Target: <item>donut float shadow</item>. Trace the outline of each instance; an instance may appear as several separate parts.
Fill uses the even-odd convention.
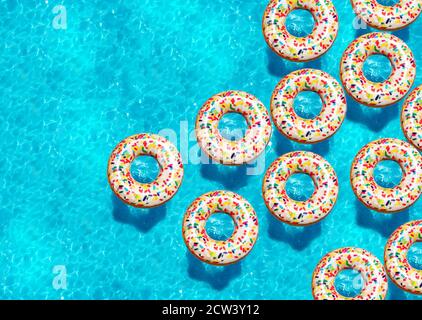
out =
[[[167,212],[166,203],[158,207],[149,209],[135,208],[128,205],[121,201],[116,195],[112,194],[112,200],[113,208],[112,212],[114,220],[117,222],[130,225],[134,227],[139,231],[143,233],[146,233],[152,229],[156,225],[165,218]]]
[[[409,221],[409,210],[405,210],[401,212],[389,214],[381,213],[376,212],[371,210],[366,207],[357,199],[355,200],[356,218],[357,224],[362,227],[372,229],[380,233],[383,237],[387,238],[400,226],[405,223]]]
[[[268,222],[269,223],[268,232],[269,237],[274,240],[288,243],[292,248],[296,250],[301,251],[307,248],[312,242],[314,240],[320,236],[321,232],[321,223],[317,223],[309,226],[303,227],[290,226],[278,220],[270,214]]]
[[[247,169],[247,165],[235,166],[227,166],[220,164],[208,163],[210,164],[201,164],[200,172],[202,177],[208,180],[215,181],[219,183],[226,188],[234,190],[237,190],[247,185],[248,181]]]
[[[348,109],[346,117],[351,121],[363,124],[364,125],[374,132],[379,132],[387,126],[390,121],[397,119],[399,111],[399,103],[383,108],[373,108],[362,105],[358,103],[352,98],[347,94],[347,101]]]
[[[367,25],[366,26],[366,28],[364,28],[365,25],[362,25],[362,28],[357,28],[355,32],[355,38],[357,38],[364,35],[368,33],[374,32],[377,30],[373,29]]]
[[[284,59],[280,57],[275,53],[268,47],[266,48],[267,56],[267,69],[270,74],[281,79],[288,74],[296,70],[306,68],[321,69],[321,59],[317,59],[312,61],[304,62],[291,62]]]
[[[220,291],[226,288],[233,279],[241,275],[241,262],[237,262],[237,263],[226,266],[215,266],[209,265],[199,260],[195,257],[188,251],[186,254],[186,257],[188,261],[188,274],[191,279],[200,281],[208,283],[213,289]]]
[[[399,288],[389,279],[388,282],[388,287],[389,299],[392,300],[407,300],[406,294],[405,291]]]
[[[405,28],[398,30],[392,32],[392,34],[396,36],[406,42],[407,41],[409,40],[409,29],[410,28],[406,27]]]
[[[302,144],[295,142],[291,141],[278,132],[274,133],[276,137],[276,144],[275,149],[277,153],[277,157],[287,153],[294,151],[310,151],[314,153],[318,154],[322,156],[327,155],[330,150],[330,139],[328,139],[318,143],[310,145]]]
[[[275,132],[273,133],[276,139],[276,143],[275,148],[277,155],[278,156],[294,151],[294,149],[291,141],[285,137],[279,132],[275,129],[273,130],[277,132]]]
[[[401,39],[406,42],[407,41],[409,40],[409,29],[410,28],[406,27],[405,28],[393,31],[391,33]],[[365,34],[371,33],[374,32],[385,32],[385,31],[376,29],[368,26],[367,25],[366,29],[362,28],[363,29],[356,29],[355,36],[355,38],[357,38]]]

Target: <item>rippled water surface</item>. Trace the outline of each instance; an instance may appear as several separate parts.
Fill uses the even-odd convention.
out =
[[[33,2],[24,0],[0,1],[2,52],[0,59],[1,149],[0,254],[0,298],[43,298],[58,299],[92,298],[249,299],[311,299],[311,280],[313,269],[325,253],[342,246],[357,246],[367,249],[381,259],[387,238],[395,228],[411,219],[422,219],[422,201],[402,213],[385,215],[369,211],[356,200],[349,183],[349,171],[352,159],[364,144],[381,137],[405,138],[400,128],[399,113],[402,103],[380,110],[364,107],[349,99],[347,117],[340,131],[328,141],[312,146],[304,146],[288,141],[275,130],[270,145],[261,159],[265,164],[231,168],[195,163],[195,140],[192,131],[198,109],[213,94],[229,89],[239,89],[255,94],[268,108],[272,91],[281,77],[298,68],[309,67],[321,69],[339,79],[339,63],[342,52],[353,39],[372,30],[351,28],[354,17],[349,1],[334,0],[341,20],[339,35],[332,49],[320,59],[307,63],[289,63],[273,54],[267,46],[261,33],[261,20],[267,1],[247,0],[180,1],[148,0],[104,1],[94,0]],[[114,197],[107,183],[106,172],[108,158],[114,146],[125,137],[140,132],[158,133],[164,129],[176,141],[186,161],[184,182],[177,195],[164,206],[149,210],[129,208]],[[261,184],[265,168],[280,155],[293,150],[310,150],[323,156],[332,164],[339,176],[340,194],[334,210],[323,222],[306,228],[293,228],[277,221],[267,210],[261,196]],[[214,267],[203,264],[188,253],[181,235],[181,221],[187,206],[198,196],[213,189],[231,189],[251,201],[259,217],[259,238],[254,249],[244,261],[227,267]],[[416,85],[422,84],[422,22],[421,18],[410,27],[394,33],[407,42],[415,54],[418,66]],[[147,179],[158,171],[153,161],[140,161],[133,170],[138,179]],[[63,4],[67,13],[67,30],[56,29],[65,22],[55,20],[54,7]],[[210,227],[217,237],[231,232],[230,225],[216,219]],[[417,299],[390,283],[388,299]],[[55,272],[67,272],[66,289],[54,282]],[[337,279],[342,291],[350,292],[350,274]],[[417,247],[412,252],[412,263],[421,265]],[[302,23],[304,17],[290,18],[291,23]],[[229,118],[225,126],[236,127]],[[384,169],[380,173],[387,176],[391,171]]]

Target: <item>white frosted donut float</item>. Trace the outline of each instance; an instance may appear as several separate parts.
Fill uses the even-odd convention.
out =
[[[252,161],[263,152],[271,137],[272,129],[269,115],[264,105],[254,96],[242,91],[227,91],[216,95],[209,99],[199,111],[196,121],[196,134],[199,145],[204,152],[214,160],[226,165],[240,165]],[[244,137],[235,141],[230,141],[222,136],[218,128],[219,121],[227,113],[240,113],[246,120],[248,127]]]
[[[389,6],[382,5],[377,2],[377,0],[351,0],[352,5],[356,14],[369,25],[377,29],[386,30],[397,30],[405,27],[415,21],[421,12],[422,9],[421,0],[399,0],[396,4]]]
[[[279,131],[289,139],[302,143],[316,143],[324,140],[332,136],[340,127],[344,120],[347,107],[345,94],[340,84],[332,77],[328,74],[322,71],[313,69],[302,69],[289,74],[280,81],[274,90],[271,101],[271,112],[273,120]],[[319,95],[322,101],[322,109],[320,114],[312,119],[306,119],[302,118],[295,113],[293,102],[297,95],[303,91],[314,91]]]
[[[412,92],[407,98],[403,106],[401,117],[401,125],[404,133],[409,142],[411,142],[414,146],[420,150],[422,150],[422,86],[420,86],[415,89]]]
[[[351,169],[351,182],[354,193],[361,202],[370,209],[386,213],[391,213],[401,211],[411,206],[419,197],[422,191],[422,158],[418,151],[410,144],[404,141],[392,138],[384,138],[369,143],[360,150],[354,160]],[[375,182],[374,175],[374,169],[378,163],[384,160],[392,160],[397,162],[401,167],[403,174],[401,182],[393,188],[385,188],[380,186]]]
[[[314,270],[312,282],[312,292],[315,300],[384,300],[386,296],[388,287],[387,275],[383,266],[379,259],[369,252],[361,248],[348,247],[335,250],[325,255]],[[338,293],[335,287],[335,279],[339,272],[348,269],[353,269],[360,272],[364,282],[363,290],[357,296],[349,298]]]
[[[258,218],[253,208],[249,202],[238,194],[228,191],[214,191],[202,195],[195,200],[186,211],[183,222],[183,237],[186,245],[191,253],[199,259],[207,263],[217,265],[226,265],[234,263],[245,257],[252,249],[257,239],[258,231]],[[222,212],[230,215],[233,220],[235,225],[235,229],[231,237],[224,241],[215,240],[209,237],[204,226],[211,215],[218,212]]]
[[[330,164],[322,157],[311,152],[299,151],[295,151],[284,155],[275,160],[266,172],[263,182],[262,190],[264,200],[268,209],[275,217],[284,222],[293,225],[302,226],[314,224],[327,216],[332,209],[336,202],[338,194],[338,181],[336,173]],[[305,201],[295,201],[288,196],[285,189],[287,180],[295,173],[304,173],[309,175],[312,179],[315,186],[315,190],[311,197]]]
[[[120,199],[126,203],[135,207],[146,208],[156,207],[168,201],[175,195],[181,184],[183,176],[183,166],[180,154],[175,146],[166,139],[158,135],[142,133],[131,136],[120,142],[113,151],[109,159],[108,168],[108,180],[112,190]],[[135,158],[144,155],[153,156],[157,161],[160,167],[160,172],[155,180],[150,183],[141,183],[135,180],[132,176],[130,170],[131,165]]]
[[[407,258],[407,254],[410,247],[417,242],[422,242],[422,220],[418,220],[409,222],[399,227],[390,237],[386,245],[384,255],[385,263],[388,275],[394,283],[405,291],[415,294],[422,294],[422,271],[412,267],[409,263]]]
[[[338,16],[335,8],[331,0],[322,0],[318,1],[312,0],[271,0],[268,5],[265,11],[262,24],[263,32],[265,39],[267,43],[275,53],[284,58],[293,61],[308,61],[313,60],[319,57],[329,50],[336,38],[338,30]],[[285,26],[286,18],[292,11],[297,9],[301,9],[308,10],[313,16],[315,23],[312,33],[304,37],[296,37],[290,34]]]
[[[414,57],[412,52],[405,42],[392,34],[376,32],[363,35],[352,42],[345,51],[342,57],[341,64],[341,78],[344,86],[349,95],[360,103],[372,107],[384,107],[395,103],[402,99],[410,89],[415,78],[416,72],[416,66]],[[363,70],[364,63],[368,57],[375,54],[380,54],[385,56],[390,60],[392,67],[392,72],[387,80],[383,82],[372,82],[365,77]]]

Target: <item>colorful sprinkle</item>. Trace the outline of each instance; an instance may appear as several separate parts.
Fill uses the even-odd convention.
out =
[[[352,42],[343,54],[341,62],[341,78],[344,86],[348,93],[358,102],[371,107],[384,107],[395,103],[402,99],[410,89],[413,83],[416,73],[416,66],[414,57],[412,52],[405,42],[393,35],[386,33],[374,32],[362,36]],[[362,69],[364,63],[368,57],[375,54],[380,54],[386,56],[390,60],[393,70],[389,78],[385,82],[377,83],[368,80],[365,76]]]
[[[422,151],[422,86],[419,86],[409,95],[403,106],[401,117],[402,128],[408,140],[416,147]]]
[[[186,244],[191,253],[201,260],[207,263],[217,265],[225,265],[234,263],[245,257],[252,249],[257,239],[258,233],[258,218],[253,208],[247,200],[235,193],[228,191],[214,191],[205,194],[197,198],[188,208],[184,217],[183,226],[183,236]],[[222,212],[229,214],[232,218],[235,224],[235,229],[231,237],[224,241],[220,241],[210,238],[206,232],[205,227],[207,221],[212,214]]]
[[[325,159],[318,155],[311,152],[298,151],[285,154],[279,158],[270,166],[265,175],[262,189],[265,203],[272,214],[281,221],[294,225],[309,225],[317,222],[327,216],[332,209],[336,201],[338,193],[338,183],[337,176],[333,168]],[[313,179],[315,186],[315,190],[312,196],[306,201],[295,201],[288,196],[285,189],[286,183],[290,176],[297,173],[303,173],[307,174]]]
[[[174,145],[163,137],[153,134],[138,134],[129,137],[120,142],[113,151],[110,157],[108,167],[108,180],[111,187],[115,194],[123,201],[128,204],[136,207],[147,208],[158,206],[171,199],[177,191],[181,184],[183,176],[183,166],[180,154]],[[131,165],[135,158],[143,155],[148,155],[153,157],[158,161],[161,170],[156,180],[150,183],[138,183],[132,176],[130,172]]]
[[[388,287],[387,276],[383,266],[379,259],[364,249],[349,247],[335,250],[324,256],[317,266],[313,274],[312,285],[312,291],[315,300],[385,300]],[[364,281],[364,286],[360,294],[355,297],[349,298],[338,293],[335,287],[335,277],[344,269],[352,269],[359,271]]]
[[[263,20],[263,32],[266,41],[273,51],[282,57],[289,60],[296,61],[309,61],[317,58],[329,50],[336,38],[338,29],[338,18],[336,10],[331,0],[271,0],[266,9]],[[315,21],[315,25],[312,33],[305,37],[296,37],[291,35],[287,30],[285,25],[287,16],[295,9],[303,9],[311,12]]]
[[[385,248],[384,258],[388,275],[395,284],[404,290],[414,294],[422,294],[422,270],[414,269],[409,263],[407,259],[407,254],[410,247],[417,242],[422,242],[422,220],[418,220],[409,222],[399,227],[390,237]]]
[[[419,197],[422,191],[422,158],[418,151],[411,145],[407,142],[391,138],[384,138],[372,142],[363,147],[354,159],[351,170],[351,182],[354,193],[362,203],[371,209],[381,212],[395,212],[403,210],[412,205]],[[400,183],[396,186],[392,188],[385,188],[378,185],[375,181],[373,176],[375,165],[384,160],[391,160],[396,161],[400,165],[403,172],[403,177]]]
[[[302,69],[291,73],[282,79],[276,87],[273,93],[271,103],[271,111],[274,123],[282,134],[288,138],[301,143],[314,143],[322,141],[333,135],[340,127],[344,120],[347,107],[345,94],[340,84],[332,77],[323,71],[311,69]],[[323,106],[320,114],[313,119],[303,119],[296,114],[293,104],[295,98],[301,91],[313,91],[319,94],[322,101]]]
[[[255,97],[245,92],[239,91],[228,91],[216,95],[209,99],[200,110],[196,122],[196,133],[198,142],[203,151],[213,159],[223,164],[230,165],[240,165],[252,161],[263,152],[271,137],[272,129],[269,115],[264,105]],[[244,117],[248,124],[248,128],[244,137],[235,141],[231,141],[222,137],[218,128],[218,123],[225,114],[230,112],[239,113]]]
[[[357,15],[369,25],[375,28],[383,30],[395,30],[403,28],[407,26],[417,19],[422,10],[422,5],[420,0],[401,0],[391,6],[385,6],[378,3],[377,0],[351,0],[353,8]]]

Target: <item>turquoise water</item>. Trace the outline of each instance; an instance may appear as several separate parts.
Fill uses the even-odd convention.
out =
[[[99,299],[117,298],[168,299],[311,299],[311,280],[313,269],[325,253],[342,246],[357,246],[367,249],[381,259],[387,238],[396,227],[410,220],[422,218],[422,201],[403,213],[384,215],[369,211],[357,201],[351,189],[348,175],[352,159],[364,144],[381,137],[405,138],[400,129],[399,114],[402,103],[380,110],[366,108],[348,99],[348,115],[341,129],[332,139],[314,146],[303,146],[286,140],[275,130],[265,154],[265,168],[281,154],[294,150],[309,150],[321,154],[332,164],[339,176],[340,192],[336,207],[324,221],[308,228],[293,228],[279,222],[266,210],[260,191],[264,172],[254,175],[245,175],[253,165],[231,168],[193,163],[186,156],[197,154],[192,133],[197,110],[213,94],[229,89],[239,89],[255,94],[268,108],[272,91],[281,77],[301,67],[319,68],[339,79],[339,63],[342,52],[354,38],[372,30],[351,28],[354,17],[349,1],[334,0],[340,19],[340,33],[332,49],[320,59],[309,63],[288,63],[269,50],[261,33],[261,19],[267,1],[248,0],[180,1],[149,0],[103,1],[95,0],[34,2],[6,0],[0,2],[2,50],[0,58],[1,149],[0,254],[0,298]],[[141,132],[159,133],[163,129],[175,139],[186,161],[184,182],[177,195],[165,206],[150,210],[128,208],[113,196],[106,179],[107,160],[114,146],[124,137]],[[255,248],[245,260],[229,267],[214,267],[202,264],[187,252],[181,234],[181,222],[185,210],[197,196],[214,189],[231,189],[251,201],[259,217],[260,235]],[[418,66],[416,85],[422,84],[422,18],[409,27],[394,33],[407,42],[415,54]],[[154,177],[154,161],[145,166],[141,160],[134,169],[139,180]],[[55,19],[54,7],[63,3],[67,13],[67,29],[56,29],[64,23]],[[418,299],[390,284],[388,299]],[[217,236],[231,231],[217,219],[212,225]],[[350,275],[341,277],[339,286],[349,293]],[[420,247],[412,251],[412,263],[419,264],[422,258]],[[227,127],[236,127],[229,119]]]

